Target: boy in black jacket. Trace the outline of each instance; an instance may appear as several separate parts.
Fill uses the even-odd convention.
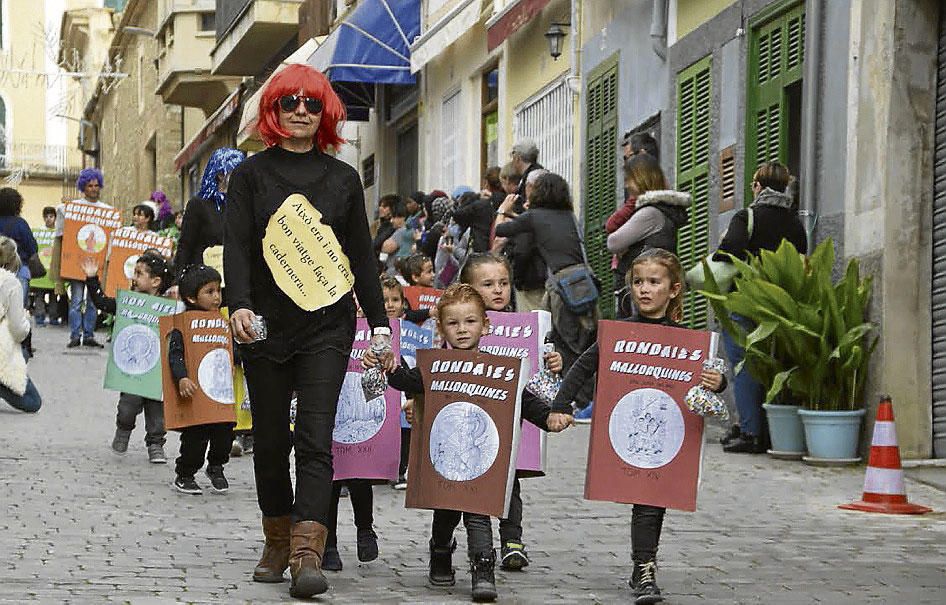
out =
[[[475,601],[494,601],[497,597],[494,573],[495,557],[490,516],[451,510],[436,509],[433,514],[432,533],[430,544],[429,582],[436,586],[451,586],[456,582],[451,556],[457,545],[452,533],[462,518],[467,530],[468,542],[468,554],[471,562],[472,596]],[[484,301],[475,289],[467,284],[454,284],[444,293],[438,304],[438,328],[445,341],[454,349],[476,350],[481,337],[489,332],[489,324]],[[559,432],[572,423],[572,415],[565,413],[552,413],[549,406],[525,389],[522,394],[521,416],[545,431]],[[382,360],[389,372],[389,386],[421,398],[424,391],[421,371],[403,364],[396,366],[392,356]],[[366,355],[365,366],[375,365],[374,358]],[[408,419],[412,420],[412,410],[408,409]]]

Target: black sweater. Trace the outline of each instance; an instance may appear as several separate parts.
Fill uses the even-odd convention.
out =
[[[568,371],[564,378],[559,391],[551,405],[552,412],[572,414],[572,402],[586,382],[594,379],[599,363],[599,349],[597,342],[583,352]],[[623,321],[662,325],[673,327],[686,327],[672,321],[668,318],[656,319],[650,319],[636,315]],[[724,391],[727,386],[727,380],[723,374],[723,381],[718,392]]]
[[[278,147],[272,147],[249,158],[234,170],[230,180],[225,218],[224,257],[228,304],[232,313],[239,309],[249,309],[265,318],[268,325],[268,339],[240,347],[248,358],[260,356],[279,362],[287,360],[296,353],[335,350],[347,355],[352,345],[355,323],[355,304],[350,292],[331,306],[311,312],[302,310],[278,287],[263,257],[262,242],[269,219],[291,194],[302,194],[322,215],[322,222],[331,227],[349,261],[355,279],[354,290],[371,327],[388,327],[365,208],[362,185],[355,170],[343,162],[315,149],[305,153],[294,153]]]
[[[102,289],[100,281],[97,276],[93,276],[86,279],[86,286],[89,292],[89,296],[96,308],[102,312],[114,315],[116,312],[116,299],[107,296]]]
[[[464,204],[454,211],[453,218],[462,230],[471,229],[471,248],[473,252],[484,253],[489,251],[489,239],[495,212],[490,198],[478,198]]]
[[[388,383],[391,388],[404,392],[409,395],[422,394],[424,390],[422,375],[419,368],[410,368],[403,362],[394,372],[389,375]],[[548,417],[551,412],[550,407],[525,388],[522,392],[521,417],[543,430],[548,431]]]
[[[188,202],[182,222],[180,237],[176,255],[174,260],[175,270],[178,276],[187,265],[203,263],[203,256],[205,249],[224,244],[224,208],[218,211],[214,201],[194,197]]]
[[[748,254],[758,255],[761,250],[775,251],[785,238],[802,254],[807,253],[807,236],[804,228],[795,211],[777,206],[752,204],[751,208],[753,215],[753,226],[751,238],[748,231],[748,209],[743,209],[734,214],[724,237],[718,248],[719,252],[729,253],[741,260],[745,260]],[[716,253],[714,260],[726,262],[731,261],[727,255]]]

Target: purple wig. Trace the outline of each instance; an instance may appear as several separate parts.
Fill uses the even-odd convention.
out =
[[[157,218],[158,222],[161,222],[171,218],[173,214],[173,208],[163,191],[153,191],[150,197],[150,200],[155,202],[158,206]]]
[[[76,184],[78,191],[83,192],[86,186],[93,180],[97,180],[100,187],[104,187],[104,180],[102,172],[95,168],[84,168],[79,174]]]

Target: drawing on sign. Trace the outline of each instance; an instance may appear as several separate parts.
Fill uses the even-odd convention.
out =
[[[347,372],[343,384],[338,403],[333,434],[333,440],[338,443],[353,444],[360,443],[372,438],[378,433],[384,422],[386,414],[386,404],[383,396],[366,401],[361,384],[361,373]]]
[[[86,224],[79,229],[77,236],[77,241],[81,250],[90,253],[97,253],[101,251],[105,248],[107,241],[107,237],[105,231],[99,225],[91,224]]]
[[[138,262],[139,256],[137,255],[132,255],[127,258],[124,264],[123,268],[123,272],[126,277],[130,280],[134,278],[134,274],[136,263]]]
[[[683,416],[674,400],[662,391],[650,388],[643,388],[631,392],[621,398],[611,413],[609,424],[609,435],[612,447],[621,459],[628,464],[640,468],[657,468],[666,465],[677,455],[684,441],[685,429]]]
[[[151,329],[142,325],[133,324],[125,327],[115,337],[113,345],[113,355],[115,364],[123,373],[135,376],[145,374],[155,367],[160,356],[160,342],[157,334]]]
[[[488,471],[495,461],[499,450],[499,434],[493,421],[487,413],[479,407],[469,402],[454,402],[441,409],[432,423],[430,438],[430,459],[435,470],[446,479],[454,481],[467,481],[475,479]]]
[[[232,369],[230,359],[230,355],[226,349],[218,348],[207,353],[199,363],[198,372],[198,381],[201,388],[208,397],[221,404],[234,404],[234,392],[232,378]]]

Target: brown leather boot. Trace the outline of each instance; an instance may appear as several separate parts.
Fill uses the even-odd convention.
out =
[[[326,592],[328,588],[328,583],[321,569],[321,564],[328,532],[327,527],[315,521],[303,521],[292,524],[290,538],[291,551],[289,561],[291,580],[290,595],[296,598],[307,598]]]
[[[276,583],[284,581],[283,573],[289,565],[290,545],[290,529],[292,525],[291,517],[287,515],[276,517],[262,517],[262,525],[265,538],[265,544],[261,558],[253,573],[253,580],[259,582]]]

